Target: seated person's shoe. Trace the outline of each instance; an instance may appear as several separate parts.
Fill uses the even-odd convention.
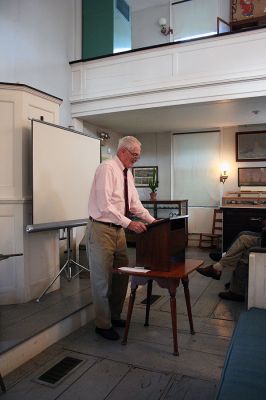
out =
[[[245,297],[242,295],[241,295],[234,293],[229,290],[228,292],[221,292],[219,293],[219,297],[223,299],[228,300],[239,302],[243,302],[245,301]]]
[[[124,328],[126,325],[126,321],[123,319],[112,319],[111,321],[113,326],[115,327],[119,327]]]
[[[220,280],[221,274],[221,272],[214,269],[212,265],[206,267],[204,268],[200,268],[202,267],[197,268],[197,272],[198,272],[202,275],[207,276],[205,277],[210,277],[216,280]]]
[[[224,284],[224,288],[227,290],[231,289],[230,288],[230,282],[228,282]]]
[[[112,327],[108,329],[104,329],[96,327],[95,330],[96,333],[100,335],[106,339],[111,340],[118,340],[120,337],[118,333]]]
[[[217,262],[221,260],[220,259],[222,258],[222,253],[220,252],[211,252],[210,254],[209,252],[209,256],[213,261]]]

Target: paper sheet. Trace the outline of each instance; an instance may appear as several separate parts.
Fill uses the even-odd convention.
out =
[[[145,269],[140,267],[129,268],[131,267],[121,267],[117,269],[120,269],[118,270],[129,272],[133,272],[144,273],[144,274],[150,271],[149,269]]]

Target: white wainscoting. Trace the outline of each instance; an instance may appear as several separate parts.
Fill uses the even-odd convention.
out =
[[[251,252],[249,256],[249,272],[248,295],[248,309],[252,307],[262,308],[266,309],[266,253],[261,253]]]
[[[72,76],[72,89],[70,99],[72,106],[72,116],[77,117],[102,112],[111,112],[131,109],[189,103],[241,97],[266,95],[266,54],[265,50],[266,36],[266,29],[260,30],[216,37],[198,41],[169,45],[157,48],[143,50],[126,54],[117,55],[106,58],[71,64]]]
[[[24,303],[38,297],[48,285],[59,269],[59,247],[58,232],[45,232],[38,234],[26,234],[26,225],[32,223],[32,198],[31,125],[29,118],[39,118],[43,116],[46,122],[58,123],[60,100],[24,85],[0,84],[0,156],[1,160],[0,179],[0,254],[24,253],[22,256],[11,258],[1,261],[0,304]],[[51,289],[53,290],[60,287],[59,279]]]

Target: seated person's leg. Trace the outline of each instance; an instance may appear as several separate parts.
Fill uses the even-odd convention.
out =
[[[247,292],[248,282],[248,264],[241,262],[239,262],[235,270],[233,271],[230,283],[230,290],[226,292],[220,292],[219,295],[222,299],[230,300],[235,301],[244,301]]]
[[[248,262],[248,252],[251,247],[260,245],[261,240],[260,235],[255,233],[251,235],[249,234],[242,234],[234,241],[232,245],[226,253],[221,259],[220,261],[212,265],[208,266],[204,268],[198,268],[197,271],[201,274],[208,277],[218,280],[220,279],[223,268],[227,266],[235,268],[240,260],[244,262]]]

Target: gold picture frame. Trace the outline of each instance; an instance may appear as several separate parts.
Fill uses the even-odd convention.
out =
[[[238,168],[238,186],[266,186],[266,167],[245,167],[243,168]]]
[[[266,161],[266,131],[255,131],[251,132],[236,132],[236,161]]]
[[[249,20],[247,19],[265,17],[265,13],[266,1],[264,0],[231,0],[231,22]]]
[[[155,171],[155,176],[157,180],[158,178],[158,166],[145,166],[141,167],[133,167],[132,169],[132,173],[134,178],[135,186],[138,187],[149,187],[149,182],[153,177],[154,169]]]

